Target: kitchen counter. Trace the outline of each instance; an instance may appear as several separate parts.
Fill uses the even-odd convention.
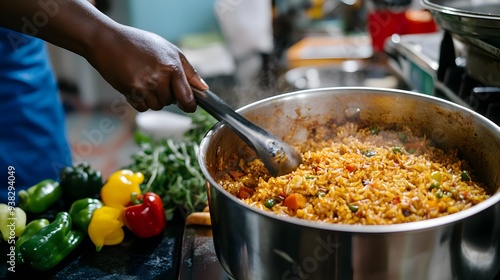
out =
[[[179,269],[179,280],[195,280],[199,279],[222,280],[228,280],[230,279],[226,272],[224,271],[217,258],[214,247],[211,228],[206,226],[201,226],[191,225],[184,228],[181,253],[181,257]]]
[[[72,253],[53,269],[43,272],[38,271],[25,267],[16,266],[16,273],[7,272],[8,265],[7,260],[8,247],[6,242],[0,243],[0,279],[31,279],[35,274],[37,279],[85,280],[89,279],[146,280],[164,279],[193,280],[203,279],[216,280],[231,280],[222,268],[215,253],[211,228],[207,226],[184,226],[184,220],[180,214],[176,214],[174,219],[168,222],[167,226],[161,235],[146,239],[138,238],[126,230],[126,236],[121,244],[113,246],[104,246],[100,252],[95,252],[95,247],[87,237]],[[493,279],[499,279],[500,275],[496,275]]]
[[[339,63],[348,60],[362,60],[371,58],[373,55],[373,51],[370,37],[366,34],[359,34],[361,35],[343,36],[307,36],[296,43],[289,48],[286,53],[286,59],[289,70],[290,69],[303,66],[315,66]]]
[[[199,228],[200,235],[190,235],[189,243],[197,246],[188,246],[192,251],[184,253],[188,258],[181,262],[181,252],[184,227],[184,221],[179,214],[174,219],[168,222],[164,231],[161,235],[146,239],[138,238],[131,233],[127,231],[123,242],[114,246],[104,246],[100,252],[96,252],[94,244],[87,237],[74,251],[55,267],[49,271],[41,272],[25,267],[15,266],[16,272],[12,273],[7,270],[10,266],[7,262],[8,243],[4,242],[0,243],[1,260],[0,269],[0,279],[19,279],[37,274],[37,279],[62,279],[66,280],[79,279],[195,279],[197,267],[204,269],[196,263],[202,261],[206,264],[205,260],[212,262],[211,270],[220,266],[214,252],[210,227]],[[179,270],[183,262],[184,277],[179,278]],[[222,269],[218,268],[217,273],[223,275]],[[200,253],[199,248],[205,251]]]

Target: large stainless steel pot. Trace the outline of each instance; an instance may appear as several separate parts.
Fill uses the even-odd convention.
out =
[[[429,9],[436,18],[439,24],[444,28],[463,35],[474,37],[478,36],[483,37],[499,37],[498,30],[500,27],[500,4],[495,0],[420,0],[423,7]]]
[[[464,53],[467,58],[466,70],[467,74],[485,85],[492,86],[500,86],[500,73],[499,75],[500,61],[500,1],[496,0],[421,0],[422,6],[430,10],[437,23],[445,30],[447,30],[456,39],[464,43]]]
[[[500,48],[500,3],[496,0],[420,0],[423,7],[430,10],[437,23],[444,29],[461,36],[481,39]]]
[[[208,183],[210,211],[215,249],[220,262],[229,275],[235,279],[446,279],[492,279],[500,271],[500,128],[490,121],[472,111],[441,99],[415,93],[396,90],[369,88],[325,88],[294,92],[270,98],[246,106],[237,110],[249,119],[280,137],[291,137],[295,140],[303,139],[308,133],[305,129],[310,122],[325,122],[332,117],[340,121],[353,117],[376,122],[404,123],[424,128],[428,136],[442,148],[458,148],[461,155],[472,164],[493,195],[487,200],[467,210],[445,217],[419,222],[386,226],[364,226],[321,224],[293,218],[281,217],[250,207],[228,193],[217,183],[220,173],[219,169],[228,159],[239,153],[244,144],[223,123],[219,123],[211,129],[201,143],[199,161]]]

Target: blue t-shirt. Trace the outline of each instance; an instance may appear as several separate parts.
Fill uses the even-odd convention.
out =
[[[0,28],[0,165],[0,203],[5,203],[12,200],[16,201],[19,190],[27,188],[45,179],[51,179],[58,180],[60,169],[71,164],[71,152],[68,144],[65,126],[65,117],[56,81],[49,58],[45,42],[39,39],[16,32],[8,29]]]

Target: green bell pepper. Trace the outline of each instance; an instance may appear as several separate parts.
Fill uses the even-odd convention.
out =
[[[31,213],[41,213],[45,211],[62,197],[62,189],[59,182],[55,181],[51,179],[46,179],[31,187],[26,190],[21,190],[18,192],[19,200],[19,207],[25,211]]]
[[[64,198],[70,203],[76,200],[89,197],[94,197],[99,194],[103,183],[102,175],[100,171],[92,169],[89,163],[83,162],[73,165],[75,166],[68,166],[62,169],[60,173],[60,183],[62,187]]]
[[[91,198],[85,198],[74,201],[70,208],[69,213],[72,219],[73,225],[75,226],[86,234],[88,234],[88,227],[92,218],[92,216],[95,210],[101,208],[103,205],[101,201],[97,199]]]
[[[71,217],[68,212],[59,212],[53,222],[42,228],[37,232],[33,234],[30,238],[20,245],[20,252],[25,263],[37,270],[43,271],[48,270],[54,267],[59,263],[77,247],[84,238],[84,234],[80,231],[70,229],[72,225]]]
[[[41,219],[33,220],[27,224],[24,231],[19,237],[16,242],[15,246],[16,256],[18,263],[23,264],[24,260],[23,255],[20,250],[22,244],[29,239],[36,233],[42,229],[50,224],[49,220],[43,218]]]

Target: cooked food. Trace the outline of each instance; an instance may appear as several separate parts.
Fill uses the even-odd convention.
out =
[[[271,177],[259,159],[248,161],[237,159],[232,164],[224,163],[228,169],[219,182],[222,187],[249,205],[281,215],[327,223],[372,225],[395,224],[431,219],[455,213],[473,206],[489,197],[484,185],[474,179],[474,172],[465,160],[460,159],[456,150],[446,151],[436,147],[425,135],[417,130],[403,127],[364,125],[349,122],[339,125],[310,127],[310,135],[307,141],[293,146],[302,154],[303,162],[297,170],[286,175],[278,177]]]

